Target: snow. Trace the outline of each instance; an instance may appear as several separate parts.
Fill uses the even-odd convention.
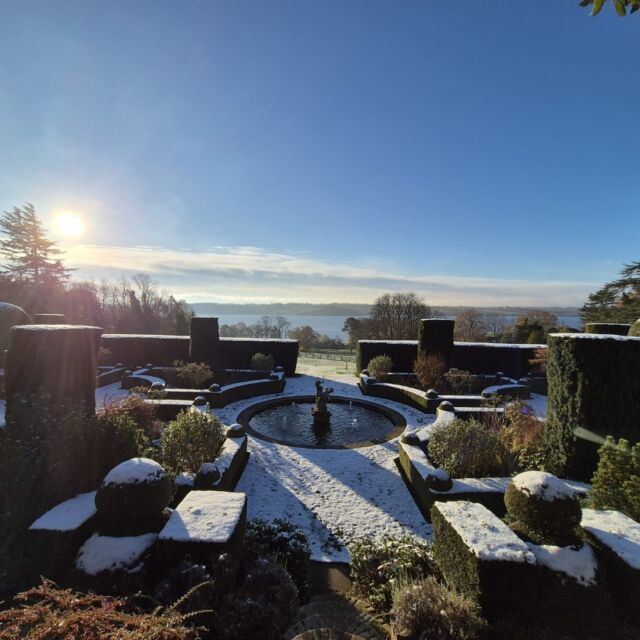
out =
[[[447,481],[451,478],[448,473],[442,469],[433,466],[429,461],[424,451],[419,446],[404,443],[400,443],[400,447],[404,450],[410,460],[412,465],[422,478],[426,480],[429,477],[434,477],[441,481]]]
[[[556,337],[590,340],[606,340],[629,341],[640,341],[640,337],[626,336],[622,336],[611,334],[590,334],[568,333],[555,333],[549,335]]]
[[[159,539],[186,542],[200,542],[224,544],[229,541],[238,524],[247,499],[245,493],[238,493],[214,491],[191,491],[178,506],[159,535]]]
[[[513,483],[518,490],[542,500],[550,502],[574,497],[574,492],[566,483],[550,473],[537,471],[529,471],[516,475],[513,479]]]
[[[576,579],[578,583],[584,586],[594,585],[596,581],[597,561],[593,549],[586,543],[579,548],[574,546],[564,547],[549,545],[538,545],[528,542],[528,547],[534,555],[538,563],[545,566],[554,571],[566,574]]]
[[[129,395],[129,391],[121,388],[121,382],[116,382],[96,389],[95,398],[97,411],[103,410],[105,406],[115,401],[125,398]]]
[[[531,397],[523,401],[524,403],[532,409],[535,416],[542,419],[546,419],[547,413],[548,400],[547,396],[531,393]]]
[[[413,345],[417,346],[418,342],[417,340],[359,340],[360,343],[371,344],[394,344],[394,345],[398,344]]]
[[[119,464],[110,471],[105,477],[102,484],[105,485],[138,483],[157,479],[167,475],[161,465],[155,461],[147,458],[133,458]]]
[[[34,521],[28,529],[32,530],[69,531],[77,530],[80,527],[96,513],[95,500],[96,491],[80,494],[73,498],[58,504]]]
[[[220,472],[220,477],[219,482],[232,463],[235,456],[245,440],[241,438],[227,438],[223,444],[220,452],[213,465]]]
[[[103,571],[112,571],[123,570],[129,572],[135,572],[138,568],[136,566],[143,555],[155,542],[158,537],[156,533],[149,533],[138,536],[128,537],[119,537],[101,536],[96,533],[91,536],[84,544],[79,551],[76,560],[76,568],[90,575],[95,575]]]
[[[533,349],[546,348],[547,344],[531,344],[509,343],[463,342],[455,341],[453,346],[470,347],[488,347],[493,348],[524,349]]]
[[[193,486],[195,479],[195,474],[191,472],[182,472],[176,475],[175,482],[175,486]]]
[[[437,493],[449,495],[452,494],[489,492],[497,492],[504,493],[508,484],[512,481],[511,477],[487,477],[483,478],[472,478],[454,479],[452,482],[452,488],[447,491],[438,491]]]
[[[422,540],[430,540],[431,525],[424,520],[396,466],[399,438],[377,445],[355,449],[303,449],[274,444],[251,437],[248,442],[250,457],[236,489],[248,495],[248,517],[271,521],[277,518],[286,518],[306,532],[314,560],[330,562],[349,562],[349,555],[345,546],[357,538],[368,535],[374,537],[412,535]],[[266,399],[315,394],[315,377],[304,375],[288,379],[285,393],[267,395],[234,403],[213,411],[226,425],[235,422],[241,411]],[[366,398],[372,402],[395,410],[404,416],[410,429],[415,430],[434,421],[434,416],[388,400]],[[336,395],[358,398],[363,397],[352,375],[347,381],[333,379],[326,382],[334,388]]]
[[[635,570],[640,570],[640,523],[617,511],[602,511],[590,509],[583,509],[581,526],[613,552],[624,562]]]
[[[494,514],[481,504],[463,501],[454,501],[450,502],[438,502],[436,507],[453,527],[467,546],[478,559],[485,561],[502,561],[535,563],[535,557],[526,544]]]
[[[4,428],[6,421],[5,417],[6,413],[6,400],[4,399],[0,399],[0,428]]]

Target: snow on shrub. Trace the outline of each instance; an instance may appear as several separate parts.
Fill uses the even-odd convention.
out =
[[[412,537],[388,537],[378,540],[363,538],[354,542],[349,548],[351,556],[351,578],[353,586],[357,593],[368,600],[372,607],[379,612],[387,612],[391,608],[394,585],[400,580],[406,580],[422,578],[434,573],[434,564],[427,544]]]
[[[185,388],[200,389],[207,388],[213,381],[213,372],[209,366],[205,363],[192,362],[180,366],[176,374],[176,377],[179,385]]]
[[[252,355],[251,361],[250,368],[255,370],[262,371],[271,371],[275,365],[275,361],[272,355],[267,355],[259,352]]]

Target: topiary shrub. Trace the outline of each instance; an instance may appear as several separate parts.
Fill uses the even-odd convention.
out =
[[[260,371],[272,371],[275,365],[275,361],[272,355],[266,355],[262,353],[255,353],[251,359],[251,363],[250,368]]]
[[[452,590],[430,576],[425,579],[402,585],[393,591],[393,625],[397,634],[404,638],[415,640],[426,637],[430,640],[473,640],[480,637],[487,625],[485,620],[481,617],[478,605],[471,599]]]
[[[584,330],[586,334],[599,334],[620,335],[627,336],[630,328],[630,324],[614,323],[586,323]]]
[[[393,361],[388,355],[384,354],[376,356],[369,361],[368,369],[372,377],[378,380],[384,380],[387,375],[393,370]]]
[[[547,374],[549,383],[548,402],[548,414],[544,437],[548,470],[562,476],[588,480],[597,466],[597,446],[592,443],[609,435],[635,442],[640,441],[640,376],[636,375],[640,367],[640,339],[590,334],[551,334],[548,340],[548,355]]]
[[[414,370],[419,384],[422,389],[435,389],[441,391],[445,383],[445,375],[447,372],[447,366],[445,361],[441,356],[437,355],[424,354],[419,356],[414,363]]]
[[[599,463],[592,480],[592,487],[589,493],[589,503],[592,508],[602,510],[611,509],[619,511],[640,522],[640,443],[630,446],[629,442],[623,439],[617,442],[609,436],[599,451]]]
[[[245,535],[245,552],[249,558],[269,557],[286,569],[291,576],[297,589],[301,601],[305,602],[309,596],[309,576],[311,551],[305,534],[299,529],[287,521],[279,518],[270,523],[260,519],[255,519],[247,523]]]
[[[192,362],[179,367],[176,373],[176,378],[180,386],[185,388],[200,389],[207,388],[213,381],[213,371],[206,363]]]
[[[434,427],[428,443],[428,454],[434,465],[445,470],[453,478],[494,476],[507,474],[509,470],[509,460],[505,448],[498,437],[496,432],[475,419],[464,420],[456,419],[451,422]]]
[[[455,321],[446,319],[436,318],[422,319],[419,326],[418,345],[418,356],[423,355],[431,355],[440,357],[447,365],[450,361],[453,353],[454,343],[454,331]]]
[[[367,600],[377,612],[388,612],[392,605],[394,585],[400,580],[420,579],[433,574],[436,570],[428,545],[414,538],[407,536],[405,537],[388,537],[378,540],[366,537],[356,541],[348,547],[351,557],[351,578],[353,587],[358,594]]]
[[[252,565],[248,566],[244,582],[236,592],[227,595],[223,600],[215,615],[214,627],[217,640],[280,640],[284,631],[294,622],[298,607],[295,585],[286,571],[272,561],[263,558],[255,561]]]
[[[580,504],[572,489],[561,480],[547,472],[528,471],[515,476],[505,492],[505,503],[510,520],[511,528],[538,544],[547,544],[565,546],[580,542],[576,532],[582,516]]]
[[[120,534],[134,535],[140,532],[150,532],[164,524],[165,519],[163,512],[171,500],[172,492],[172,483],[165,471],[157,462],[144,458],[133,458],[116,466],[106,475],[96,493],[95,502],[100,522],[100,532],[106,535],[111,535],[112,530]]]
[[[198,411],[186,410],[179,413],[175,421],[170,422],[162,436],[161,447],[163,463],[172,469],[175,473],[186,472],[196,473],[204,462],[211,462],[215,460],[225,439],[224,428],[221,422],[216,416]]]

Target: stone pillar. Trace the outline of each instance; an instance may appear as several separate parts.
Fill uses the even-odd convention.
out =
[[[418,345],[418,356],[423,355],[437,355],[443,358],[448,366],[452,358],[454,343],[453,345],[454,320],[435,318],[421,319],[419,332]]]
[[[74,325],[23,325],[14,327],[11,331],[5,366],[5,388],[7,403],[7,421],[10,416],[13,407],[20,397],[35,394],[42,394],[42,398],[53,406],[66,400],[91,413],[95,413],[95,396],[98,347],[103,328]]]
[[[201,317],[193,316],[190,322],[190,359],[194,362],[205,362],[211,364],[215,364],[218,359],[219,349],[219,329],[217,317]]]
[[[43,314],[35,314],[33,317],[33,322],[36,324],[40,324],[59,325],[65,323],[65,314],[41,313]]]

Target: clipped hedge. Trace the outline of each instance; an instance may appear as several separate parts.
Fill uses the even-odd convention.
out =
[[[544,345],[535,345],[476,343],[455,342],[451,363],[451,367],[468,371],[475,374],[494,374],[499,371],[512,378],[518,379],[527,375],[533,366],[528,363],[534,358],[536,349],[544,348]]]
[[[628,324],[615,323],[586,323],[584,330],[586,334],[603,334],[627,336],[631,325]]]
[[[387,355],[392,359],[394,366],[392,371],[399,372],[412,372],[417,353],[418,345],[417,341],[408,341],[360,340],[357,345],[356,352],[356,370],[359,372],[367,368],[370,361],[374,358],[381,355]]]
[[[423,355],[435,355],[439,356],[447,363],[449,363],[453,354],[454,342],[453,336],[455,321],[446,319],[435,318],[421,319],[419,328],[418,343],[418,356]]]
[[[548,417],[543,441],[547,454],[547,470],[558,475],[588,480],[596,467],[598,446],[607,435],[635,442],[640,441],[640,375],[640,339],[590,334],[550,334],[549,339],[549,354],[547,368],[549,387]]]

